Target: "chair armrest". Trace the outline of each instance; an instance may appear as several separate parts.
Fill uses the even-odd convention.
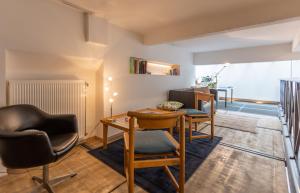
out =
[[[73,133],[77,133],[78,131],[77,119],[75,115],[52,115],[47,118],[46,119],[41,127],[40,127],[42,131],[45,131],[48,135],[55,134]]]
[[[27,131],[15,132],[1,132],[0,135],[1,140],[0,141],[0,151],[3,163],[6,167],[11,168],[23,168],[34,167],[48,164],[56,160],[56,156],[53,150],[49,139],[46,133],[42,131],[34,130],[25,130]]]

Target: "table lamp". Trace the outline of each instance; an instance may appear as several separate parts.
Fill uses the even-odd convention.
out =
[[[218,77],[222,71],[230,65],[230,63],[225,63],[221,69],[214,75],[216,82],[216,87],[218,87]]]
[[[110,104],[110,120],[113,121],[114,121],[113,116],[113,107],[114,99],[117,95],[118,97],[118,92],[113,91],[115,92],[110,92],[109,91],[113,90],[111,89],[112,87],[112,81],[113,79],[110,75],[107,79],[109,83],[110,84],[107,84],[104,88],[105,92],[108,92],[109,92],[109,96],[110,94],[109,99],[110,100],[108,100]]]

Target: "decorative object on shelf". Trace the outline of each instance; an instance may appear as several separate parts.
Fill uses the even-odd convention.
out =
[[[133,57],[130,57],[129,61],[130,65],[130,74],[140,74],[159,75],[167,75],[176,76],[180,75],[180,65],[176,64],[172,64],[161,62],[145,60],[145,59]]]
[[[114,121],[113,116],[113,108],[114,98],[118,96],[118,92],[113,91],[112,88],[113,88],[112,85],[113,78],[110,76],[107,78],[108,82],[109,83],[106,83],[104,88],[105,92],[107,92],[109,94],[109,98],[108,100],[110,104],[110,117],[111,117],[110,121]]]

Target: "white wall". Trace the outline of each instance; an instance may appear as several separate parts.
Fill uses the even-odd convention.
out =
[[[102,89],[103,79],[110,75],[114,77],[114,89],[118,91],[119,95],[114,106],[114,113],[125,112],[131,109],[154,106],[161,101],[166,99],[166,94],[169,89],[176,88],[189,87],[194,81],[194,70],[192,54],[184,50],[167,45],[151,46],[146,46],[141,43],[139,36],[118,27],[112,25],[108,25],[108,44],[106,47],[100,46],[94,44],[86,43],[84,31],[84,14],[55,1],[45,0],[2,0],[0,7],[0,24],[1,28],[0,33],[0,100],[0,104],[5,104],[5,79],[40,79],[46,77],[49,79],[67,79],[71,78],[82,79],[92,82],[95,86],[94,95],[95,110],[91,110],[90,114],[92,118],[89,124],[91,130],[104,115],[109,115],[109,105],[106,98],[102,97]],[[129,56],[135,56],[179,64],[181,65],[181,77],[159,76],[129,75]],[[96,78],[92,81],[88,74],[90,73],[88,69],[92,69],[95,73]],[[83,62],[84,64],[78,66],[78,61],[96,61],[94,62]],[[102,66],[96,68],[98,61],[103,61]],[[1,50],[6,50],[6,54],[2,54]],[[100,129],[98,135],[102,133]],[[9,59],[5,59],[8,55]]]
[[[96,91],[100,92],[101,86],[96,84],[96,73],[103,61],[99,60],[93,59],[88,59],[72,57],[65,57],[54,55],[50,55],[39,53],[26,52],[22,51],[14,50],[6,50],[6,80],[13,80],[17,79],[20,80],[24,79],[51,80],[84,80],[88,83],[87,94],[87,130],[88,136],[93,136],[96,134],[94,128],[97,121],[96,112],[96,99]]]
[[[84,25],[84,18],[83,14],[60,4],[54,1],[24,0],[1,0],[0,13],[1,13],[0,22],[0,44],[5,54],[0,56],[1,71],[0,85],[5,84],[5,80],[14,79],[82,79],[87,81],[91,85],[90,89],[92,94],[89,97],[90,104],[88,110],[89,116],[87,129],[92,133],[97,121],[96,114],[101,114],[100,107],[96,108],[96,103],[95,92],[101,92],[101,87],[96,90],[96,77],[96,73],[86,71],[96,71],[100,66],[99,62],[103,57],[106,47],[93,45],[85,42]],[[1,93],[0,104],[5,104],[5,89],[2,88]],[[95,74],[93,76],[87,75],[92,73]],[[4,76],[1,75],[6,72]]]
[[[189,87],[194,81],[193,55],[185,50],[166,45],[152,46],[146,46],[142,44],[139,37],[125,30],[109,24],[107,33],[108,37],[108,43],[106,47],[85,42],[84,14],[54,1],[46,0],[1,0],[0,5],[0,87],[0,106],[6,105],[6,80],[15,79],[83,79],[90,83],[88,111],[88,131],[93,135],[102,136],[101,128],[95,128],[100,119],[109,114],[109,104],[103,93],[104,78],[110,75],[114,77],[114,89],[118,91],[119,95],[114,106],[114,113],[125,112],[132,109],[156,106],[160,102],[166,99],[168,90],[175,88]],[[129,56],[134,56],[174,63],[181,65],[181,73],[180,77],[159,76],[129,75]],[[112,131],[110,135],[116,132]]]
[[[221,74],[219,78],[220,84],[226,86],[234,86],[234,97],[238,98],[262,100],[279,101],[279,78],[290,78],[291,76],[290,60],[293,60],[293,77],[300,77],[300,52],[292,52],[292,44],[290,43],[275,45],[246,48],[225,50],[208,52],[196,53],[194,55],[194,64],[197,65],[197,76],[202,76],[206,74],[215,74],[223,65],[217,66],[213,64],[231,63],[230,67],[226,68]],[[271,61],[278,61],[276,62],[269,62]]]
[[[218,81],[219,86],[234,86],[234,98],[252,99],[257,100],[279,101],[280,93],[280,87],[279,80],[282,78],[291,78],[291,61],[279,61],[275,62],[269,62],[249,63],[231,64],[221,72]],[[221,69],[223,65],[200,65],[196,67],[196,76],[200,78],[207,75],[213,75]],[[300,77],[300,61],[293,61],[293,71],[292,73],[293,77]]]
[[[149,46],[144,46],[140,41],[139,37],[120,28],[110,25],[108,32],[109,39],[108,40],[108,49],[104,57],[104,79],[111,75],[113,78],[113,89],[117,91],[119,95],[116,99],[114,105],[114,113],[120,113],[135,109],[149,107],[154,107],[159,103],[167,99],[167,91],[171,89],[189,87],[194,83],[194,69],[192,57],[192,54],[182,49],[167,45]],[[131,56],[139,57],[159,61],[180,64],[181,66],[181,75],[179,76],[140,75],[129,74],[129,57]],[[109,116],[110,106],[108,103],[108,97],[106,94],[104,103],[105,105],[105,114]]]
[[[294,60],[296,61],[292,61],[292,67],[291,72],[292,70],[292,74],[291,78],[300,78],[300,60]]]

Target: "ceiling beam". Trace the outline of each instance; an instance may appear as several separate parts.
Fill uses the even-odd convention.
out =
[[[202,16],[195,19],[191,19],[186,21],[182,21],[171,25],[159,28],[155,30],[151,30],[144,35],[144,44],[151,45],[165,43],[169,43],[175,41],[189,39],[218,33],[222,32],[226,32],[238,29],[246,29],[250,27],[259,26],[278,22],[278,21],[294,19],[300,17],[300,13],[299,9],[300,5],[300,1],[296,0],[288,0],[286,1],[272,2],[267,4],[254,7],[241,9],[234,11],[221,13],[217,13],[213,15]]]
[[[300,32],[294,39],[293,41],[292,50],[294,52],[300,52]]]
[[[194,62],[193,60],[194,65],[220,64],[229,63],[233,64],[236,63],[243,63],[262,62],[275,61],[300,60],[300,53],[291,52],[291,43],[283,43],[285,44],[270,45],[266,46],[262,46],[243,48],[239,48],[235,49],[225,50],[206,52],[194,53],[193,56]]]
[[[53,1],[61,3],[76,10],[80,11],[84,13],[93,14],[94,14],[96,13],[84,7],[77,4],[70,2],[72,1],[64,0],[53,0]]]

